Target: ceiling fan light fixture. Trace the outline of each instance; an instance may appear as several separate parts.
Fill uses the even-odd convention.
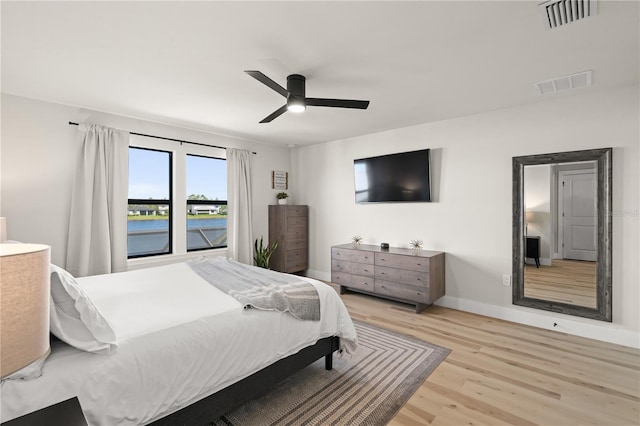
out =
[[[287,110],[294,113],[300,113],[305,111],[306,107],[304,100],[305,99],[293,98],[291,97],[287,102]]]

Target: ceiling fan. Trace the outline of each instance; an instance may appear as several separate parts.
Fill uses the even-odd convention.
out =
[[[266,123],[270,122],[287,111],[296,112],[303,112],[307,106],[316,106],[360,109],[367,109],[370,101],[339,99],[317,98],[309,98],[305,97],[305,84],[306,78],[298,74],[292,74],[287,77],[287,87],[286,89],[259,71],[247,70],[246,73],[280,94],[287,99],[286,104],[259,122]]]

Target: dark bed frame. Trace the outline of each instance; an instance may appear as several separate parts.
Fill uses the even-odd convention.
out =
[[[339,349],[339,338],[334,336],[318,340],[315,344],[302,349],[297,353],[276,362],[236,383],[156,421],[150,424],[154,426],[171,426],[182,425],[187,426],[208,425],[213,421],[261,395],[281,381],[310,364],[323,357],[325,358],[325,369],[332,370],[333,353]]]

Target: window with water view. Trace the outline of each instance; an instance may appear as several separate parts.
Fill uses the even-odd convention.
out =
[[[226,160],[217,158],[193,155],[186,155],[186,187],[187,198],[186,202],[187,214],[187,251],[226,247],[227,243],[227,183]]]
[[[171,233],[171,212],[172,152],[130,147],[129,152],[128,226],[128,257],[133,258],[161,254],[168,254],[172,252]]]

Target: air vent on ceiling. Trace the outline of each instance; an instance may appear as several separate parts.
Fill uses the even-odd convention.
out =
[[[545,95],[554,93],[565,90],[591,86],[592,74],[592,70],[587,71],[553,79],[535,83],[538,95]]]
[[[597,11],[597,0],[550,0],[539,4],[538,7],[543,19],[544,24],[546,29],[553,29],[591,16],[595,16]]]

